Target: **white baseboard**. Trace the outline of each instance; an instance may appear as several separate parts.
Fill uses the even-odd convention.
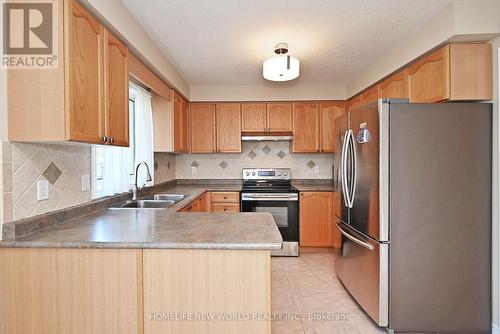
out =
[[[494,324],[492,324],[492,334],[500,334],[500,327]]]

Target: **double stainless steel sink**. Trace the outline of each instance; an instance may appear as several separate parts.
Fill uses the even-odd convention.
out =
[[[165,209],[170,207],[182,200],[188,197],[190,195],[178,194],[157,194],[155,195],[147,196],[137,200],[132,201],[128,201],[125,203],[110,207],[110,209]]]

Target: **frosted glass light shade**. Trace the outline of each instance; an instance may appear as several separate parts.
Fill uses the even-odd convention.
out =
[[[287,81],[292,80],[298,77],[300,73],[300,64],[299,60],[293,57],[290,57],[290,66],[288,70],[287,65],[287,56],[277,56],[264,61],[263,66],[263,75],[265,79],[272,81]]]

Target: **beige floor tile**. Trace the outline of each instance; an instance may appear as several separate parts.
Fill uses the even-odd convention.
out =
[[[306,334],[379,334],[386,333],[386,331],[379,327],[366,316],[362,315],[352,315],[348,320],[328,321],[322,321],[304,320],[302,323]]]
[[[281,292],[282,291],[289,292],[291,291],[289,283],[287,274],[283,272],[282,273],[276,272],[271,272],[271,289],[273,293]]]
[[[301,322],[297,320],[292,320],[288,321],[284,320],[286,321],[272,321],[272,334],[304,334],[304,331]]]
[[[271,297],[272,305],[272,313],[297,313],[297,307],[293,296],[291,292],[281,291],[272,293]]]
[[[354,300],[347,292],[306,292],[303,291],[299,292],[294,292],[293,296],[299,312],[319,313],[324,312],[345,315],[364,314],[364,312]]]
[[[323,274],[307,274],[295,273],[293,274],[288,274],[288,279],[292,290],[300,292],[324,292],[328,293],[337,292],[345,292],[345,289],[340,282],[336,276],[329,275]]]
[[[274,261],[272,258],[271,265],[271,271],[275,273],[285,273],[285,269],[283,263],[279,261]]]

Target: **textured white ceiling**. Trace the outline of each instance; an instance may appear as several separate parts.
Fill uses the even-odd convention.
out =
[[[301,75],[296,83],[308,85],[343,84],[366,67],[387,48],[393,46],[424,24],[453,0],[168,0],[122,0],[171,62],[190,84],[195,86],[214,85],[257,85],[266,84],[262,76],[262,62],[273,55],[274,43],[284,41],[289,43],[290,53],[301,60]]]

